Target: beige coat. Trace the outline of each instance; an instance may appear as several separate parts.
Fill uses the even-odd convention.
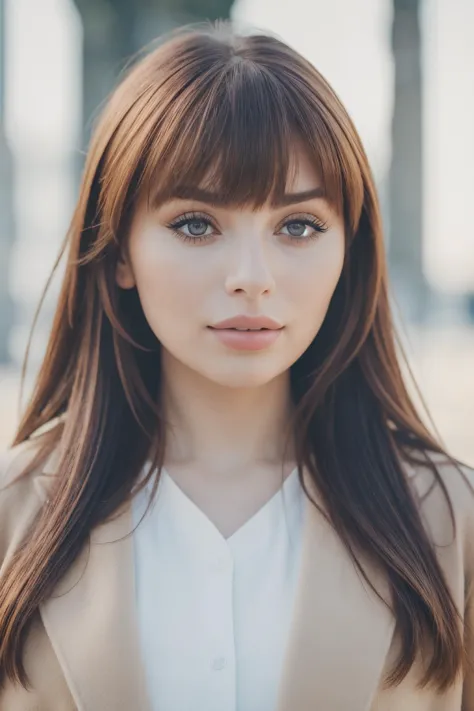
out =
[[[416,667],[395,690],[382,689],[382,677],[392,663],[397,650],[393,616],[365,584],[327,522],[310,504],[304,532],[302,568],[279,692],[278,711],[474,711],[474,678],[462,680],[445,695],[416,690]],[[40,606],[40,612],[28,638],[25,651],[25,665],[33,686],[29,692],[8,682],[0,694],[0,711],[150,711],[140,659],[134,604],[132,536],[118,541],[131,530],[131,512],[128,504],[118,518],[93,530],[88,562],[86,549],[72,566],[52,597]],[[458,472],[447,464],[441,471],[453,501],[459,531],[456,541],[452,542],[449,511],[437,486],[422,503],[426,524],[436,544],[449,544],[436,550],[459,607],[474,622],[469,596],[474,563],[474,497]],[[44,467],[26,479],[0,491],[0,562],[6,564],[35,512],[47,496],[49,474],[55,472],[55,454]],[[6,452],[0,460],[0,480],[5,483],[12,480],[31,455],[32,447],[27,443]],[[431,485],[431,473],[421,469],[407,473],[418,494],[426,493]],[[379,590],[386,593],[383,581],[369,568],[369,574]],[[468,470],[467,475],[474,483],[474,472]]]

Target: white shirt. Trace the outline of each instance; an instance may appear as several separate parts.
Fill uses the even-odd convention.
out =
[[[279,491],[254,515],[227,539],[163,468],[155,502],[134,534],[135,576],[140,639],[151,707],[156,711],[275,711],[280,677],[289,628],[300,562],[301,540],[305,500],[296,469],[287,477]],[[145,509],[151,487],[150,483],[133,501],[134,524],[138,523]]]

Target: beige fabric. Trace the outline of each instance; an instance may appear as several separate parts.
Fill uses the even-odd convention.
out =
[[[390,668],[397,651],[393,616],[359,576],[350,558],[322,515],[308,502],[304,532],[302,566],[276,711],[474,711],[474,678],[460,682],[442,697],[430,690],[416,690],[418,665],[401,684],[393,690],[382,689],[382,675]],[[150,711],[140,656],[134,605],[132,537],[123,538],[132,528],[131,508],[127,504],[118,518],[93,530],[90,548],[84,549],[54,593],[42,606],[26,644],[25,665],[33,684],[29,692],[8,682],[0,692],[0,711]],[[465,586],[469,597],[474,563],[474,495],[455,468],[442,464],[443,477],[452,499],[459,533],[453,542],[449,511],[439,487],[434,487],[421,506],[428,531],[437,545],[439,558],[460,609],[464,609]],[[54,453],[45,467],[5,489],[34,451],[33,445],[26,442],[5,453],[0,461],[0,563],[6,564],[31,519],[48,495],[48,475],[55,472],[56,458]],[[419,496],[430,489],[431,475],[426,469],[407,473]],[[388,598],[384,580],[367,566],[370,576],[379,591]],[[472,624],[474,614],[469,598],[466,610]],[[306,472],[306,483],[317,499],[317,495]],[[474,485],[474,471],[465,471]]]

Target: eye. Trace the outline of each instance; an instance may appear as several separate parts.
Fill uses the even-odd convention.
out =
[[[212,235],[216,229],[210,219],[202,215],[194,213],[186,213],[167,225],[179,238],[185,241],[190,241],[197,242],[203,240]]]
[[[303,216],[296,216],[286,220],[281,227],[280,231],[289,236],[292,240],[297,242],[299,241],[304,242],[319,237],[319,235],[327,231],[328,225],[312,215],[305,215]],[[286,228],[287,232],[284,231]]]
[[[210,226],[208,222],[202,219],[193,219],[184,224],[183,227],[189,231],[190,236],[204,236],[207,230]]]
[[[290,222],[285,225],[289,232],[290,236],[297,237],[305,237],[309,226],[302,222]]]

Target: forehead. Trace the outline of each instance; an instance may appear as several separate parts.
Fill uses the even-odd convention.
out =
[[[318,169],[311,160],[301,143],[295,143],[290,154],[282,186],[283,190],[268,193],[255,207],[262,207],[265,203],[277,207],[316,198],[328,200]],[[184,180],[180,183],[176,183],[149,196],[149,202],[152,207],[158,207],[172,199],[195,200],[208,203],[216,206],[239,207],[253,204],[252,195],[244,199],[231,193],[222,190],[218,168],[214,167],[195,184],[190,180]]]
[[[307,152],[301,143],[296,142],[291,151],[287,175],[286,188],[286,192],[300,192],[310,190],[321,185],[321,178],[319,171],[315,165],[310,159]]]
[[[296,195],[300,195],[300,200],[309,199],[315,197],[325,198],[318,169],[313,164],[301,143],[295,143],[290,153],[286,175],[284,195],[276,196],[268,195],[268,203],[278,206],[291,202],[295,202]],[[210,174],[195,189],[191,188],[188,192],[193,196],[202,191],[204,198],[206,194],[216,194],[216,181]],[[219,203],[226,204],[225,198],[215,201]],[[183,195],[176,195],[180,197],[186,197],[186,189]]]

